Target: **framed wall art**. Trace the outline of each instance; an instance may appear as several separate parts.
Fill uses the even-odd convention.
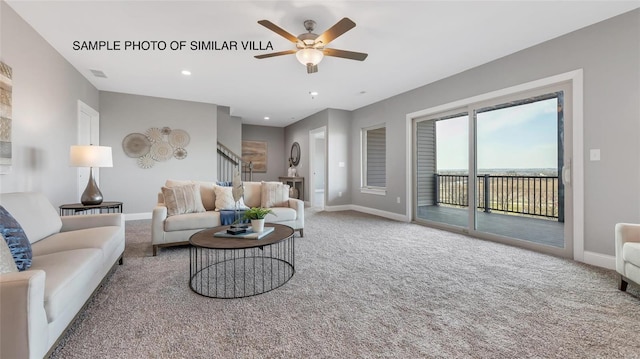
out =
[[[263,173],[267,173],[267,142],[261,141],[242,141],[242,160],[246,163],[252,162],[253,166],[253,172]],[[248,172],[248,166],[243,166],[243,171]]]
[[[12,68],[3,62],[0,62],[0,174],[5,174],[10,172],[12,164],[12,80]]]

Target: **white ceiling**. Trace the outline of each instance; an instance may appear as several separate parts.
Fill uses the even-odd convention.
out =
[[[326,108],[353,110],[460,72],[553,38],[639,7],[639,1],[324,1],[24,1],[7,1],[11,7],[31,25],[99,90],[128,93],[217,104],[231,107],[231,115],[241,117],[244,124],[284,126]],[[316,33],[320,34],[343,17],[349,17],[358,25],[331,43],[328,47],[369,53],[369,57],[363,62],[331,57],[326,57],[319,65],[319,73],[311,74],[291,55],[258,60],[253,55],[292,49],[293,44],[258,24],[258,20],[267,19],[295,35],[305,32],[302,22],[308,18],[317,21]],[[156,51],[73,51],[73,41],[117,41],[187,41],[238,41],[238,51],[193,51],[189,49]],[[274,51],[242,50],[240,41],[251,41],[264,46],[270,41]],[[89,69],[102,70],[109,78],[95,78]],[[188,77],[181,74],[182,69],[189,69],[193,74]],[[318,91],[319,95],[312,99],[309,91]]]

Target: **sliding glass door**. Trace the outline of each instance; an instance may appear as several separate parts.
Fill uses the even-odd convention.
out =
[[[571,153],[570,139],[566,135],[571,125],[566,97],[571,95],[569,86],[558,85],[541,89],[468,105],[453,111],[437,113],[414,120],[414,166],[415,220],[493,240],[522,246],[569,257],[572,255],[571,213],[571,193],[568,181]]]

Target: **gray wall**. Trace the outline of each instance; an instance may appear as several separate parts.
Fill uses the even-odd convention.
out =
[[[77,143],[77,101],[80,100],[99,111],[99,91],[92,85],[56,51],[29,25],[20,18],[3,0],[0,4],[0,59],[13,69],[12,137],[13,163],[11,172],[0,176],[0,191],[4,193],[19,191],[40,191],[57,207],[62,204],[79,202],[76,186],[77,169],[69,166],[69,147]],[[103,169],[100,174],[106,174],[111,169]]]
[[[110,92],[100,92],[101,116],[101,145],[112,146],[114,167],[108,171],[101,171],[101,188],[105,199],[123,201],[125,213],[148,213],[152,211],[157,201],[157,194],[167,179],[186,179],[212,181],[217,179],[216,169],[217,105]],[[148,169],[138,167],[136,159],[128,157],[122,149],[122,142],[125,136],[131,133],[144,133],[149,127],[165,127],[185,130],[190,136],[190,142],[186,147],[188,154],[182,161],[172,158],[163,162],[155,162],[154,166]]]
[[[309,181],[310,175],[309,154],[311,149],[311,145],[309,133],[310,131],[324,126],[328,126],[329,109],[326,109],[288,126],[284,128],[285,156],[284,161],[287,162],[290,156],[290,150],[293,143],[298,142],[300,146],[300,163],[296,166],[298,176],[305,178],[305,184],[304,197],[305,201],[309,201]],[[325,205],[329,205],[328,201]],[[328,140],[330,138],[328,133]]]
[[[287,152],[294,142],[299,142],[301,149],[301,158],[300,163],[297,167],[298,175],[305,177],[305,200],[309,201],[309,181],[310,175],[309,154],[315,144],[310,138],[309,131],[323,127],[327,128],[326,142],[327,146],[327,158],[326,206],[334,206],[351,204],[350,174],[351,160],[349,142],[350,138],[352,113],[349,111],[333,109],[326,109],[286,127],[285,128],[285,139]],[[339,167],[339,162],[345,162],[345,167]],[[342,191],[342,198],[338,195]]]
[[[259,141],[263,141],[267,142],[267,173],[260,173],[254,172],[253,177],[253,181],[277,181],[278,177],[287,175],[289,152],[289,147],[285,147],[284,133],[284,129],[280,127],[261,126],[253,125],[242,125],[242,140]]]
[[[326,205],[333,206],[350,204],[353,190],[350,186],[350,178],[354,163],[350,154],[350,146],[352,113],[344,110],[328,109],[328,115],[327,138],[327,155],[328,159],[327,164],[327,182]],[[339,162],[345,162],[344,168],[339,166]],[[339,192],[342,192],[342,197],[339,196]]]
[[[585,229],[585,250],[608,255],[614,255],[613,228],[616,222],[640,222],[640,113],[638,102],[640,95],[640,11],[636,10],[563,36],[445,79],[354,111],[351,135],[352,173],[351,185],[355,189],[359,188],[360,174],[359,132],[361,128],[383,122],[387,123],[387,140],[389,144],[387,158],[388,191],[387,196],[368,195],[353,191],[353,204],[405,215],[405,203],[398,204],[393,199],[397,196],[405,198],[405,173],[405,146],[406,114],[454,101],[566,72],[582,68],[584,72],[584,139]],[[602,161],[589,163],[588,149],[599,148],[602,152]]]
[[[217,111],[217,124],[218,142],[222,143],[226,147],[238,155],[241,156],[242,123],[241,118],[230,115],[230,108],[227,106],[218,106]]]

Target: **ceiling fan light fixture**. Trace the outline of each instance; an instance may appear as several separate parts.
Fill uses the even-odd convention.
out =
[[[311,48],[305,48],[297,51],[296,53],[296,57],[301,64],[307,66],[310,64],[313,66],[315,66],[321,62],[324,56],[323,52],[317,49]]]

